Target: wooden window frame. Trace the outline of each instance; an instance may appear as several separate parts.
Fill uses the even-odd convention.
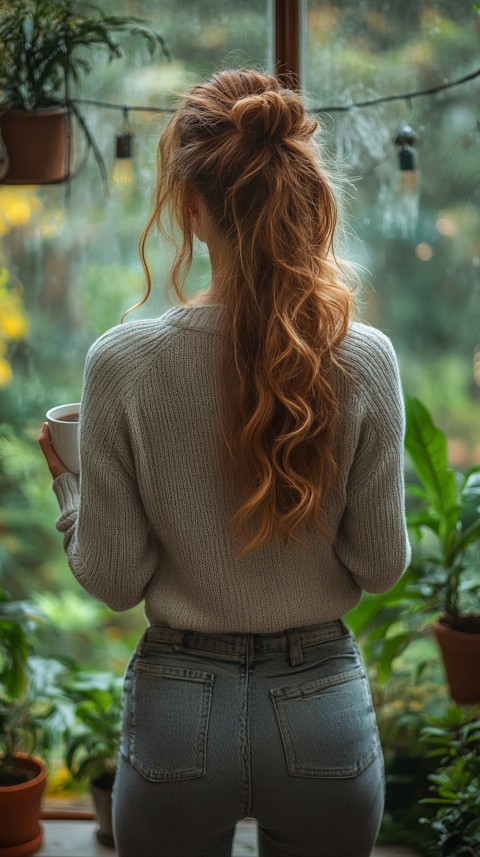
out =
[[[275,72],[278,78],[286,85],[296,89],[300,88],[301,71],[300,66],[301,58],[300,35],[301,29],[300,25],[301,21],[300,0],[275,0],[274,22],[275,34]]]

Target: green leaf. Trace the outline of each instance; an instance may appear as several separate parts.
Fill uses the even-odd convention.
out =
[[[412,636],[408,633],[403,633],[391,637],[385,640],[382,645],[381,651],[376,664],[378,677],[380,682],[386,682],[390,676],[393,668],[392,663],[395,658],[399,656],[404,649],[412,642]]]
[[[447,446],[447,437],[434,423],[426,407],[417,398],[405,396],[407,425],[405,443],[417,475],[426,491],[431,508],[438,517],[439,524],[438,534],[441,541],[445,558],[449,560],[455,546],[459,521],[459,500],[455,472],[448,467]]]
[[[439,530],[439,521],[437,515],[428,510],[426,510],[419,512],[411,512],[407,513],[407,523],[409,527],[415,528],[424,526],[436,532]]]

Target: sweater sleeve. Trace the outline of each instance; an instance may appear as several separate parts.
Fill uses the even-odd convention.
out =
[[[146,586],[157,568],[160,547],[152,537],[136,479],[132,452],[130,447],[122,400],[122,392],[112,350],[96,343],[87,356],[80,422],[80,449],[81,471],[80,481],[70,473],[63,474],[54,481],[54,489],[61,511],[56,523],[57,529],[64,533],[64,546],[70,568],[81,585],[91,594],[118,612],[136,606],[143,598]]]
[[[398,365],[392,345],[386,337],[378,334],[374,350],[367,357],[368,369],[364,377],[365,412],[359,442],[349,474],[346,505],[334,545],[335,553],[361,588],[372,593],[386,592],[397,582],[409,564],[411,555],[405,516],[404,459],[405,413]]]

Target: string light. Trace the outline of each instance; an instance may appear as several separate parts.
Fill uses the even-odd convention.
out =
[[[77,105],[88,105],[123,111],[124,122],[121,130],[116,134],[115,151],[117,160],[128,160],[132,158],[134,135],[128,121],[128,113],[135,111],[153,114],[172,114],[176,112],[175,108],[161,106],[123,105],[92,99],[75,98],[67,101],[64,106],[71,107],[77,116]],[[480,77],[480,68],[468,74],[452,81],[447,81],[436,86],[421,90],[384,96],[359,102],[352,102],[348,104],[310,107],[309,112],[314,115],[342,112],[372,107],[391,102],[403,100],[409,104],[414,99],[420,97],[431,96],[441,92],[467,83]],[[416,189],[418,184],[418,171],[416,167],[416,156],[413,148],[416,138],[415,132],[407,125],[402,126],[405,137],[405,129],[409,129],[413,137],[401,143],[398,131],[395,142],[400,146],[399,158],[401,185],[404,189]],[[89,140],[89,147],[93,146]]]
[[[480,77],[480,68],[461,78],[446,82],[427,89],[384,96],[360,102],[352,102],[348,104],[313,107],[309,108],[309,112],[316,115],[322,113],[345,112],[355,109],[361,109],[396,101],[403,101],[410,103],[412,99],[433,95],[457,86],[463,85],[475,79]],[[75,98],[70,100],[68,104],[92,105],[109,109],[133,111],[156,114],[172,114],[176,112],[175,108],[161,106],[121,105],[109,102],[90,99]]]
[[[416,170],[416,156],[413,147],[417,139],[417,135],[411,126],[407,124],[400,127],[395,138],[395,143],[399,148],[399,166],[401,171],[411,172]]]
[[[316,114],[322,113],[343,112],[347,112],[353,109],[361,109],[396,101],[405,101],[409,104],[412,99],[436,94],[454,87],[462,85],[480,77],[480,68],[454,81],[446,81],[442,84],[422,90],[415,91],[384,96],[359,102],[354,102],[344,105],[337,105],[314,108],[310,111]]]
[[[134,135],[129,122],[128,113],[128,107],[124,106],[123,109],[123,122],[121,130],[117,133],[115,151],[117,159],[128,159],[132,158],[133,152],[133,147]]]
[[[394,142],[399,148],[400,186],[402,190],[416,190],[418,186],[418,176],[416,156],[414,146],[417,140],[417,134],[409,124],[405,124],[400,127],[396,135]]]

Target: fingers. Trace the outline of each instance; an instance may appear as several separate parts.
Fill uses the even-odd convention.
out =
[[[54,479],[66,472],[68,472],[68,470],[56,453],[52,445],[48,423],[44,422],[38,442],[46,461],[51,474]]]
[[[40,436],[38,440],[39,443],[42,448],[47,444],[51,444],[49,428],[48,423],[44,421],[42,428]]]

